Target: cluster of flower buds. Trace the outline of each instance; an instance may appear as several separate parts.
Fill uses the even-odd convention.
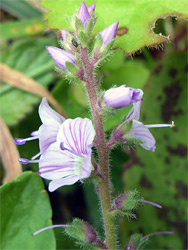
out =
[[[75,27],[73,27],[74,32],[70,32],[64,29],[61,30],[62,41],[59,43],[62,49],[50,46],[47,46],[46,48],[53,59],[57,66],[57,70],[66,76],[66,78],[70,80],[74,80],[78,81],[78,78],[84,80],[83,70],[82,66],[79,61],[80,55],[80,47],[85,48],[90,44],[90,52],[92,53],[91,57],[93,60],[93,64],[96,64],[100,61],[107,56],[109,50],[112,46],[114,42],[114,38],[116,37],[117,29],[119,22],[116,22],[111,25],[98,33],[95,37],[95,39],[92,38],[92,32],[96,21],[94,12],[95,10],[95,4],[93,4],[88,7],[82,1],[78,14],[74,16],[75,21],[72,23],[75,23]]]

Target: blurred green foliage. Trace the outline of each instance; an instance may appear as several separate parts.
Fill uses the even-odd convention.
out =
[[[172,22],[168,20],[168,22],[158,22],[157,31],[168,35],[171,29],[175,38],[171,44],[166,44],[163,51],[143,49],[141,54],[135,55],[131,58],[125,55],[123,51],[119,49],[115,50],[112,58],[102,66],[102,79],[101,88],[107,89],[112,86],[125,84],[134,88],[144,88],[144,99],[141,111],[141,120],[144,124],[161,123],[170,123],[173,119],[176,125],[175,129],[152,129],[151,131],[155,137],[157,149],[155,153],[150,152],[138,147],[134,151],[131,149],[117,148],[112,151],[110,157],[112,182],[114,186],[112,195],[117,196],[128,190],[138,190],[145,199],[157,202],[163,206],[161,210],[147,205],[138,209],[137,220],[129,221],[125,218],[118,218],[119,238],[123,250],[132,233],[148,234],[157,231],[176,231],[174,236],[154,236],[148,249],[185,249],[186,191],[186,147],[187,129],[186,110],[187,106],[186,67],[185,45],[186,37],[185,25],[178,25],[176,20]],[[80,85],[71,85],[54,72],[55,64],[45,49],[46,45],[57,46],[56,37],[46,32],[44,25],[41,21],[42,13],[26,1],[2,1],[1,6],[3,10],[5,22],[2,22],[1,61],[12,68],[22,72],[50,90],[53,95],[66,112],[70,118],[81,117],[91,117],[86,94]],[[14,181],[2,186],[1,190],[3,199],[3,221],[2,226],[4,249],[20,249],[20,245],[23,240],[29,242],[23,249],[55,249],[52,231],[48,231],[34,237],[27,238],[32,232],[50,224],[51,211],[47,197],[44,191],[39,177],[30,173],[25,173]],[[168,1],[152,1],[152,6],[143,0],[138,3],[137,13],[129,0],[122,3],[127,7],[121,8],[122,1],[116,2],[95,1],[97,5],[96,14],[98,21],[96,32],[118,19],[121,25],[130,26],[132,30],[118,39],[117,45],[123,44],[125,50],[130,52],[144,45],[151,45],[153,40],[145,42],[145,38],[149,39],[144,24],[163,16],[165,11],[170,14],[174,11],[178,12],[179,17],[184,17],[180,14],[183,4],[183,0],[180,7],[178,0],[169,12]],[[73,217],[79,217],[89,222],[98,231],[103,233],[99,206],[100,206],[93,183],[86,182],[82,186],[78,183],[70,187],[63,187],[50,195],[53,211],[53,220],[55,224],[70,223]],[[21,90],[12,87],[4,82],[1,87],[1,116],[10,128],[14,137],[28,137],[31,132],[38,129],[41,123],[38,114],[37,108],[40,98]],[[62,17],[55,23],[50,24],[60,28],[69,28],[65,22],[65,14],[71,16],[75,7],[72,1],[52,1],[45,0],[43,5],[58,7],[58,12],[53,11],[48,15],[53,22],[53,15]],[[114,115],[105,115],[104,120],[105,130],[108,136],[114,127],[120,120],[125,118],[130,108],[117,109]],[[57,249],[80,249],[66,235],[62,234],[63,229],[55,229]],[[21,157],[30,158],[38,152],[38,143],[33,141],[19,147]],[[36,32],[25,32],[33,23],[40,26],[41,30]],[[30,169],[37,171],[38,167],[36,164],[22,167],[24,171]],[[19,229],[12,242],[6,243],[18,227]],[[12,223],[12,229],[8,234],[6,230],[6,223]],[[8,217],[15,208],[16,213],[12,219]],[[12,32],[16,27],[23,30],[18,33]],[[159,36],[151,35],[159,42]],[[80,3],[73,2],[78,9]],[[24,204],[18,202],[20,196]],[[18,208],[22,209],[18,217]],[[25,230],[24,239],[21,234]],[[23,211],[23,204],[27,205]],[[115,2],[117,7],[112,7]],[[63,2],[63,8],[59,7]],[[10,244],[14,244],[14,248]]]

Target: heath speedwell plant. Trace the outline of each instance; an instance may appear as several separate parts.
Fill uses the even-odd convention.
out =
[[[43,99],[39,107],[39,113],[42,123],[38,130],[33,132],[30,137],[26,139],[20,138],[15,139],[16,144],[21,145],[31,140],[38,139],[39,143],[40,152],[29,160],[21,158],[18,161],[23,164],[34,163],[39,163],[39,171],[38,173],[41,177],[51,181],[49,185],[49,191],[51,192],[65,185],[71,185],[77,181],[84,182],[86,178],[90,178],[96,185],[97,193],[101,202],[102,218],[104,235],[100,236],[88,223],[79,219],[74,219],[71,225],[56,225],[42,229],[34,233],[34,235],[47,229],[57,227],[64,227],[66,234],[73,238],[76,243],[83,247],[91,249],[118,249],[118,231],[115,225],[115,217],[125,215],[130,218],[135,218],[134,210],[142,203],[147,203],[156,207],[161,208],[161,206],[153,202],[147,201],[140,197],[138,191],[129,191],[116,197],[112,196],[112,184],[109,173],[109,155],[114,146],[120,144],[126,146],[140,146],[146,150],[155,151],[155,139],[149,130],[150,128],[169,127],[173,127],[174,124],[164,124],[146,125],[139,121],[140,117],[141,106],[143,99],[143,91],[140,89],[135,89],[122,85],[102,92],[100,88],[100,76],[99,72],[100,66],[103,62],[110,58],[115,40],[119,22],[118,21],[105,28],[93,38],[93,30],[97,20],[94,13],[95,9],[95,3],[88,7],[82,2],[80,9],[74,16],[69,24],[73,24],[74,33],[71,33],[63,29],[61,31],[62,39],[60,48],[50,46],[46,47],[57,66],[57,70],[68,80],[73,83],[77,82],[84,87],[87,93],[92,116],[92,120],[79,118],[73,119],[66,119],[53,110],[48,104],[46,98]],[[103,115],[107,112],[111,112],[115,109],[126,107],[133,105],[127,117],[118,124],[114,129],[109,139],[106,138],[103,127]],[[125,249],[144,249],[148,242],[149,237],[156,234],[174,234],[171,232],[157,232],[143,237],[141,234],[135,234],[131,236]],[[97,149],[98,159],[91,155],[93,146]]]

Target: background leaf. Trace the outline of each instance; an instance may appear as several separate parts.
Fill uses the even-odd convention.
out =
[[[28,39],[19,41],[13,44],[9,50],[4,49],[4,53],[1,58],[1,61],[10,67],[17,70],[22,72],[28,76],[34,78],[37,82],[43,86],[46,86],[50,83],[55,79],[54,74],[52,71],[54,63],[44,46],[51,45],[55,45],[56,43],[54,39],[50,38],[39,38],[37,39]],[[34,95],[19,89],[14,88],[8,84],[3,83],[0,94],[1,98],[1,114],[6,124],[10,126],[14,125],[28,113],[33,109],[33,105],[40,102],[40,98]]]
[[[0,188],[1,202],[1,249],[4,250],[16,249],[25,250],[39,249],[50,250],[55,250],[55,240],[54,235],[52,230],[48,230],[40,234],[33,237],[31,234],[40,229],[47,226],[51,225],[51,220],[52,213],[51,208],[47,194],[44,190],[43,184],[41,179],[36,173],[26,172],[21,175],[17,177],[11,182],[4,185]]]
[[[15,16],[22,19],[27,19],[41,17],[42,15],[40,11],[35,8],[26,1],[22,0],[18,0],[14,1],[10,0],[1,0],[1,6],[2,8],[10,13]]]
[[[160,18],[164,18],[168,16],[176,16],[179,20],[187,18],[187,13],[186,8],[187,4],[187,0],[177,1],[173,1],[173,5],[171,0],[154,0],[150,1],[140,0],[127,0],[121,1],[95,0],[96,8],[95,15],[98,19],[95,29],[95,33],[96,33],[115,22],[119,20],[119,30],[118,32],[119,36],[116,40],[116,46],[122,48],[129,56],[138,50],[139,50],[145,46],[154,46],[165,42],[169,40],[168,38],[158,34],[155,34],[152,30],[155,25],[156,20]],[[67,1],[63,0],[57,0],[54,2],[50,0],[42,0],[43,6],[49,10],[49,12],[46,17],[48,21],[48,27],[51,28],[72,30],[69,18],[64,17],[71,16],[75,13],[75,9],[79,9],[81,2],[77,2],[72,0]],[[85,2],[87,6],[91,5],[94,2],[90,0],[86,0]]]
[[[126,239],[131,232],[141,232],[145,235],[157,231],[175,231],[175,236],[162,236],[152,237],[152,243],[147,247],[150,249],[161,249],[162,245],[164,249],[186,249],[186,203],[187,182],[186,178],[187,154],[187,122],[186,118],[187,112],[187,97],[186,74],[186,53],[181,52],[167,55],[155,69],[151,75],[147,85],[145,86],[144,99],[141,110],[142,115],[141,120],[145,124],[168,123],[175,121],[176,128],[172,129],[150,129],[156,140],[156,146],[157,148],[155,153],[143,150],[141,147],[137,147],[135,154],[133,153],[131,160],[132,164],[129,163],[125,169],[124,179],[126,190],[138,188],[141,194],[146,200],[150,200],[161,204],[163,208],[159,210],[150,206],[138,210],[138,221],[124,223],[126,230],[121,229],[127,234],[121,238]]]
[[[28,36],[39,34],[45,30],[45,24],[44,20],[40,19],[32,19],[28,20],[16,21],[9,22],[5,22],[0,24],[1,35],[1,39],[13,39]]]

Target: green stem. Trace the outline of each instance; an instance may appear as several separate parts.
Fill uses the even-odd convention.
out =
[[[106,144],[105,136],[103,126],[102,118],[99,107],[97,101],[97,97],[94,78],[93,74],[94,70],[94,66],[92,62],[90,62],[86,48],[82,48],[81,51],[81,55],[80,55],[85,67],[85,76],[87,84],[87,90],[90,102],[96,133],[96,145],[98,153],[99,159],[100,168],[100,172],[103,177],[104,181],[98,182],[99,188],[100,199],[101,201],[103,218],[106,237],[106,242],[108,249],[116,249],[116,240],[114,220],[113,216],[109,212],[111,205],[110,189],[109,170],[109,161],[108,150]]]

